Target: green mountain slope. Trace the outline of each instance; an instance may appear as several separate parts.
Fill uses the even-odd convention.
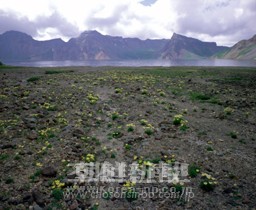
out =
[[[256,35],[254,35],[251,39],[247,40],[244,40],[240,41],[236,44],[222,56],[220,57],[227,59],[233,59],[256,60]]]

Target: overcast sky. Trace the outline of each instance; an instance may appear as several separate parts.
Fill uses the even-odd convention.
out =
[[[70,38],[79,36],[80,33],[86,30],[96,30],[103,34],[127,37],[137,37],[142,39],[171,38],[173,32],[207,41],[216,41],[218,45],[222,45],[231,46],[242,39],[247,39],[252,37],[256,32],[256,0],[0,0],[0,34],[10,30],[16,30],[24,32],[39,40],[44,40],[52,38],[61,38],[66,41]]]

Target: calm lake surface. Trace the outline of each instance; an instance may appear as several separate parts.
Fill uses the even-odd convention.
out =
[[[41,67],[50,67],[73,66],[129,66],[133,67],[148,66],[161,66],[165,67],[174,66],[235,66],[252,67],[256,67],[256,61],[250,60],[240,60],[218,59],[199,59],[197,60],[117,60],[95,61],[48,61],[14,62],[5,62],[5,64],[10,65],[20,66]]]

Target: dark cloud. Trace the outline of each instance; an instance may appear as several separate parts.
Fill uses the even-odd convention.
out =
[[[140,3],[145,6],[150,6],[156,2],[158,0],[144,0]]]
[[[61,35],[68,37],[71,37],[76,35],[79,33],[79,29],[75,26],[70,23],[63,17],[59,14],[60,13],[55,12],[53,14],[48,17],[43,16],[39,16],[35,21],[36,24],[38,28],[42,29],[49,28],[57,28]]]
[[[256,34],[255,22],[256,18],[256,0],[189,0],[137,0],[131,1],[127,0],[108,2],[101,0],[90,3],[81,0],[80,3],[74,4],[71,0],[67,0],[62,3],[55,1],[50,3],[45,0],[38,0],[51,14],[45,15],[45,10],[40,7],[31,8],[33,12],[31,16],[26,7],[25,9],[16,5],[7,6],[2,5],[0,12],[0,33],[10,30],[16,30],[24,32],[34,37],[40,37],[41,39],[58,37],[69,38],[77,36],[84,30],[97,30],[104,34],[127,37],[138,37],[143,39],[150,38],[171,38],[173,32],[201,39],[203,36],[204,41],[215,41],[219,43],[231,45],[242,39],[247,39]],[[32,20],[27,17],[34,17]]]
[[[21,18],[19,14],[17,14],[10,12],[0,11],[0,23],[1,21],[0,29],[0,33],[4,33],[5,31],[14,30],[23,32],[28,34],[32,36],[32,37],[36,37],[40,36],[40,35],[39,31],[43,31],[48,28],[52,28],[57,29],[60,36],[71,37],[77,35],[79,32],[78,28],[70,23],[64,18],[59,14],[56,12],[53,13],[49,16],[39,16],[33,21],[30,20],[26,17],[22,16]]]
[[[8,12],[1,10],[0,11],[0,32],[1,34],[7,31],[12,30],[20,31],[28,34],[32,36],[36,36],[37,34],[37,28],[35,24],[36,23],[31,22],[27,17],[19,17],[19,15],[14,13],[15,12]]]

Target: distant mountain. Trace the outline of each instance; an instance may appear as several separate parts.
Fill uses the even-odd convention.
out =
[[[230,59],[241,59],[256,60],[256,35],[254,35],[251,39],[247,40],[244,40],[240,41],[232,47],[232,48],[222,55],[221,55],[217,57],[223,58]]]
[[[68,42],[74,44],[78,48],[79,48],[81,53],[79,59],[84,60],[94,60],[117,59],[150,59],[157,58],[161,50],[168,41],[164,39],[158,40],[141,40],[137,38],[129,38],[115,37],[107,35],[103,35],[96,31],[86,31],[81,34],[78,38],[73,38]]]
[[[56,39],[45,41],[37,41],[27,34],[15,31],[8,31],[1,35],[0,36],[0,59],[2,62],[11,61],[39,61],[46,60],[50,61],[57,60],[105,60],[110,59],[114,60],[137,59],[190,59],[214,57],[222,58],[243,59],[256,59],[256,35],[248,40],[244,40],[239,42],[231,48],[221,46],[217,46],[215,42],[203,42],[199,40],[174,33],[171,39],[141,40],[137,38],[125,38],[106,35],[103,35],[96,31],[86,31],[76,38],[72,38],[67,42],[65,42],[60,39]]]
[[[229,49],[228,47],[217,46],[215,42],[203,42],[197,39],[191,38],[174,33],[171,39],[164,48],[161,54],[162,59],[190,59],[203,58],[210,57],[215,54],[218,53],[223,52]]]
[[[158,58],[162,49],[168,41],[167,39],[155,40],[141,40],[137,38],[130,38],[114,37],[106,35],[107,36],[101,34],[96,31],[88,31],[84,32],[77,38],[73,38],[66,42],[62,41],[61,39],[57,39],[46,41],[37,41],[27,34],[15,31],[10,31],[0,35],[0,59],[4,61],[25,61],[48,60],[95,60],[118,59],[151,59]]]
[[[65,42],[60,39],[55,39],[47,41],[36,41],[30,36],[24,33],[14,31],[10,31],[0,35],[0,59],[4,61],[7,60],[14,60],[18,61],[31,60],[58,60],[63,58],[62,55],[67,48]]]

